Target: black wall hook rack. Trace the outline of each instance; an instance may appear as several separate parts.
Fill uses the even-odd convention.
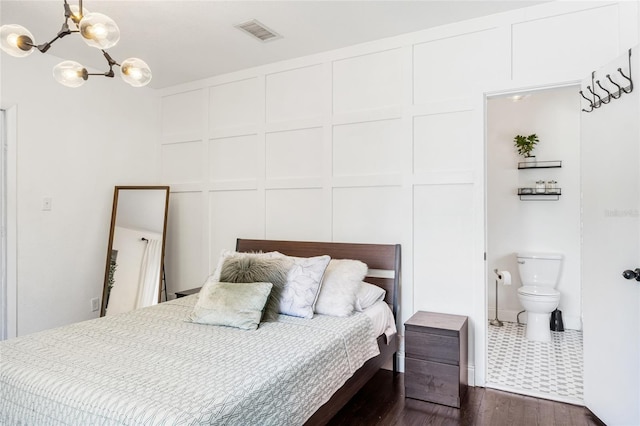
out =
[[[606,74],[606,79],[617,88],[615,90],[611,88],[608,89],[603,86],[600,80],[596,80],[595,71],[592,72],[591,77],[591,85],[587,85],[586,88],[590,95],[588,98],[582,90],[579,91],[580,96],[589,103],[588,109],[582,109],[583,112],[589,113],[609,103],[613,100],[619,99],[622,95],[631,93],[634,89],[631,70],[631,49],[628,50],[628,77],[623,71],[621,67],[616,70],[625,81],[620,85],[613,80],[610,74]],[[599,89],[601,93],[597,93]]]

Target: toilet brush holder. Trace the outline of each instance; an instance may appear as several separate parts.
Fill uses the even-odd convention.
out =
[[[498,319],[498,281],[496,278],[495,283],[495,318],[489,321],[490,325],[499,327],[503,326],[503,322]],[[498,270],[496,269],[493,271],[497,274],[498,274]]]
[[[562,317],[562,313],[560,310],[556,309],[551,313],[550,320],[550,329],[551,331],[562,332],[564,331],[564,327]]]

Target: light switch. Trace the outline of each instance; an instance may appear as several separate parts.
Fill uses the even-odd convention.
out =
[[[45,211],[51,211],[52,209],[52,198],[50,197],[46,197],[44,198],[43,199],[42,206],[42,210]]]

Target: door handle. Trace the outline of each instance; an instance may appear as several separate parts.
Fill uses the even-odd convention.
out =
[[[629,280],[634,279],[637,281],[640,281],[640,268],[636,268],[635,270],[626,270],[621,274],[624,278]]]

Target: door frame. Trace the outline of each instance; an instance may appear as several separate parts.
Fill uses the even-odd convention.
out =
[[[0,340],[17,337],[18,333],[17,314],[17,295],[18,291],[17,282],[17,158],[17,105],[3,108],[6,139],[5,166],[5,181],[6,199],[5,212],[6,228],[6,265],[5,288],[1,290],[6,297],[3,301],[3,315],[0,333]]]
[[[487,114],[487,101],[491,98],[495,97],[554,89],[558,88],[575,87],[578,91],[582,80],[567,80],[563,81],[534,82],[530,81],[513,81],[509,84],[504,84],[489,88],[476,93],[474,97],[475,102],[474,110],[481,112],[477,115],[477,126],[482,135],[482,153],[481,164],[478,168],[481,174],[482,208],[478,215],[482,216],[481,221],[483,228],[483,238],[482,245],[484,253],[484,261],[481,270],[483,275],[481,280],[484,284],[475,294],[476,305],[475,317],[483,320],[482,324],[477,324],[475,328],[475,355],[474,359],[475,385],[485,387],[487,383],[488,371],[487,367],[488,361],[488,291],[490,283],[487,277],[489,270],[486,259],[487,254],[488,224],[487,199],[488,195],[487,172],[487,158],[488,152],[487,133],[488,129]]]

